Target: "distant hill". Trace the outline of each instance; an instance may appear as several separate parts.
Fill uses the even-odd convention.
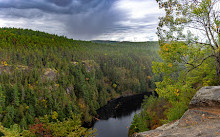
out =
[[[152,41],[138,42],[124,41],[118,41],[104,40],[93,40],[90,42],[97,43],[108,43],[106,44],[110,43],[114,44],[115,43],[146,43],[153,42],[157,43],[157,41]]]
[[[121,41],[116,41],[104,40],[92,40],[92,42],[97,43],[119,43]]]

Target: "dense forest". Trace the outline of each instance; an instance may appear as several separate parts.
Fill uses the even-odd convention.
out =
[[[81,127],[82,122],[91,122],[96,115],[96,110],[105,105],[110,100],[118,97],[122,95],[130,95],[145,92],[150,92],[155,86],[154,81],[160,78],[160,76],[154,77],[151,69],[152,65],[152,61],[159,61],[158,52],[159,47],[157,42],[141,42],[137,43],[127,42],[95,41],[80,41],[69,39],[63,36],[52,35],[42,32],[24,29],[8,28],[0,28],[0,58],[1,62],[0,67],[0,118],[1,124],[0,128],[1,134],[12,136],[81,136],[93,135],[94,131]]]

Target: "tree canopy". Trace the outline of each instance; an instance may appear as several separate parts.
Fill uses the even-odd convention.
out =
[[[161,47],[167,43],[173,45],[178,44],[184,47],[178,46],[178,51],[176,55],[176,62],[186,64],[187,71],[190,71],[200,66],[209,58],[214,58],[215,62],[216,74],[216,78],[220,78],[220,44],[219,46],[220,40],[220,0],[183,0],[185,1],[179,0],[157,0],[159,7],[165,9],[166,15],[160,18],[160,22],[158,26],[158,32],[157,32],[160,42]],[[185,45],[188,48],[184,48]],[[195,49],[192,51],[190,50]]]

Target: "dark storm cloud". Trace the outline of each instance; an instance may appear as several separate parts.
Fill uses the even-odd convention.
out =
[[[4,16],[8,18],[23,18],[34,19],[41,18],[45,15],[44,14],[43,12],[39,12],[39,10],[35,9],[30,10],[24,9],[14,9],[10,8],[2,9],[0,7],[0,13],[1,13],[0,15]]]
[[[8,20],[13,19],[13,21],[17,19],[22,20],[25,22],[22,27],[21,22],[18,26],[15,21],[14,24],[15,26],[27,28],[25,25],[32,26],[35,28],[39,28],[39,30],[49,30],[46,32],[60,34],[61,31],[70,38],[87,40],[95,38],[102,35],[106,35],[113,33],[129,33],[129,31],[140,31],[149,28],[154,26],[145,25],[144,23],[153,21],[157,20],[157,15],[148,15],[144,18],[132,19],[129,15],[129,11],[123,10],[123,4],[121,10],[117,5],[130,2],[129,1],[135,2],[146,1],[155,1],[153,0],[0,0],[0,19]],[[120,23],[124,21],[126,23]],[[60,32],[57,32],[58,29]]]
[[[106,7],[104,8],[108,8],[114,1],[115,0],[2,0],[2,1],[0,0],[0,8],[6,8],[25,9],[38,9],[43,11],[46,12],[57,14],[74,14],[83,12],[87,12],[90,10],[97,8],[99,8],[100,4],[101,4],[104,2]]]
[[[46,17],[50,16],[49,18],[55,21],[64,23],[64,29],[66,29],[68,33],[78,38],[82,37],[86,38],[94,36],[94,35],[102,33],[107,27],[111,27],[119,18],[119,17],[115,11],[111,11],[110,9],[115,0],[6,0],[0,0],[0,9],[2,15],[13,18],[42,18],[49,19]],[[50,15],[47,14],[52,14]]]
[[[114,31],[112,30],[116,27],[116,23],[120,20],[124,20],[122,19],[126,17],[124,17],[123,14],[116,10],[112,10],[108,4],[103,0],[99,5],[97,8],[95,8],[89,12],[74,14],[64,18],[66,25],[65,27],[68,32],[68,33],[72,33],[74,37],[78,39],[78,38],[87,39],[94,37],[97,35],[104,33]]]
[[[47,12],[52,12],[50,13],[54,12],[61,13],[59,12],[66,13],[67,13],[66,9],[62,9],[48,2],[47,2],[40,0],[36,1],[38,0],[8,0],[6,1],[0,1],[0,8],[5,8],[5,9],[9,8],[18,9],[37,9]]]
[[[99,2],[99,7],[94,9],[91,11],[87,13],[76,14],[66,17],[65,18],[66,25],[65,27],[67,32],[77,39],[92,39],[98,35],[102,34],[121,33],[128,33],[133,30],[137,31],[141,31],[141,33],[145,33],[142,31],[146,31],[146,29],[156,28],[155,27],[156,24],[157,26],[157,20],[158,16],[156,14],[146,15],[145,17],[138,19],[132,19],[132,20],[129,18],[127,13],[110,7],[111,4],[103,0],[100,4]],[[132,23],[130,24],[120,24],[121,21],[129,21]],[[148,23],[155,22],[156,20],[156,23],[147,25],[145,24]]]
[[[53,3],[58,6],[65,7],[71,4],[72,2],[72,0],[45,0],[52,3]]]

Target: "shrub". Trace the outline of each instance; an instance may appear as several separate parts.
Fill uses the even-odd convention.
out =
[[[57,121],[55,122],[49,122],[49,119],[53,119],[54,120],[52,116],[49,116],[45,115],[45,116],[35,120],[35,124],[31,125],[29,128],[29,130],[24,130],[21,134],[25,137],[31,137],[29,136],[36,137],[75,137],[79,137],[83,136],[85,137],[90,136],[95,136],[95,130],[88,129],[81,126],[81,124],[80,115],[78,115],[72,114],[72,117],[68,118],[63,121],[59,121],[60,120],[56,119]]]

